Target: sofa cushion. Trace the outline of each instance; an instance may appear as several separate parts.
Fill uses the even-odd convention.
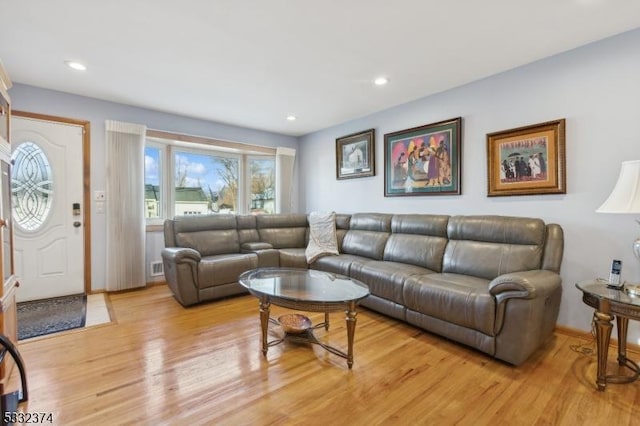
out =
[[[383,258],[386,261],[397,262],[429,269],[436,272],[441,272],[442,266],[442,260],[447,242],[444,238],[420,235],[400,234],[392,234],[386,242]]]
[[[387,214],[369,213],[359,213],[351,216],[350,225],[350,229],[346,233],[342,243],[342,252],[349,254],[365,257],[376,260],[382,260],[386,242],[390,234],[391,228],[391,215]]]
[[[406,215],[394,215],[391,221],[392,233],[386,242],[383,259],[422,267],[437,272],[441,272],[442,264],[442,259],[447,242],[446,238],[448,217],[444,215],[408,214]]]
[[[545,236],[545,223],[540,219],[519,217],[497,216],[485,215],[487,216],[454,216],[449,219],[447,229],[448,238],[456,240],[470,240],[481,241],[505,244],[538,245],[544,244]]]
[[[256,226],[256,215],[236,215],[238,233],[239,241],[241,245],[245,243],[254,242],[259,242],[259,235]]]
[[[351,216],[349,223],[349,230],[364,230],[369,231],[384,232],[388,233],[391,232],[391,223],[392,215],[381,213],[356,213]]]
[[[336,214],[335,220],[336,226],[336,232],[338,244],[338,251],[342,253],[342,247],[343,241],[347,231],[349,230],[350,221],[351,215],[347,214]]]
[[[306,248],[283,248],[278,250],[279,254],[279,267],[288,267],[301,268],[305,269],[308,268],[306,253],[305,254]]]
[[[272,244],[273,248],[306,248],[308,231],[307,216],[300,214],[281,215],[260,215],[256,216],[256,222],[260,241]]]
[[[236,217],[233,215],[203,215],[201,216],[179,216],[174,219],[174,223],[175,241],[177,246],[191,248],[199,252],[202,256],[206,256],[227,253],[239,253],[240,247],[236,226],[237,227]]]
[[[237,282],[239,275],[248,270],[258,268],[258,256],[254,253],[246,253],[244,254],[225,254],[203,257],[201,261],[198,265],[198,285],[200,289]]]
[[[443,260],[443,272],[455,273],[475,276],[491,280],[502,274],[519,271],[539,269],[541,265],[544,246],[546,228],[544,222],[538,219],[492,216],[457,216],[450,218],[448,226],[449,241],[446,247]]]
[[[403,300],[407,309],[417,312],[468,328],[476,330],[491,336],[495,335],[494,327],[496,314],[496,305],[494,297],[489,293],[489,281],[481,278],[451,273],[444,273],[410,277],[405,282],[403,289]]]
[[[412,214],[395,214],[391,220],[391,233],[397,233],[423,235],[436,237],[447,238],[447,228],[449,219],[448,215],[413,214]]]
[[[305,252],[307,263],[312,263],[317,259],[323,256],[330,255],[339,255],[337,243],[335,216],[334,212],[327,213],[317,212],[313,212],[308,215],[309,229],[309,241]]]
[[[563,256],[564,246],[564,237],[563,230],[559,224],[547,224],[543,259],[541,267],[546,270],[552,271],[559,274]]]
[[[372,260],[371,259],[360,256],[348,254],[342,254],[335,256],[328,256],[317,259],[314,263],[310,265],[311,268],[328,272],[340,274],[348,276],[350,275],[350,271],[352,264],[357,262],[364,263]]]
[[[367,261],[366,263],[358,262],[354,262],[350,269],[350,277],[361,281],[369,286],[371,294],[400,304],[404,304],[403,297],[403,288],[405,280],[411,276],[428,274],[435,272],[422,267],[397,262],[387,261]]]

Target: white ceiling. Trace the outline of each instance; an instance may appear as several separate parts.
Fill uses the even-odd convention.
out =
[[[0,0],[0,57],[13,81],[20,83],[209,120],[292,135],[302,135],[457,86],[632,29],[640,27],[640,0],[631,0],[281,0],[126,0],[93,1],[85,0]],[[64,60],[80,60],[89,67],[83,74],[65,67]],[[382,74],[390,79],[388,86],[376,87],[371,81]],[[299,118],[291,123],[284,118],[291,113]]]

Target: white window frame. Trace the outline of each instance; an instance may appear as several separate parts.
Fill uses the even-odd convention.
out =
[[[164,221],[167,209],[168,195],[166,191],[168,178],[166,171],[167,167],[166,165],[168,158],[167,147],[167,143],[156,140],[147,139],[145,141],[145,146],[156,148],[160,150],[159,163],[159,189],[160,195],[159,218],[146,218],[147,225],[162,225]]]
[[[174,189],[175,171],[175,151],[226,158],[233,158],[238,160],[238,202],[236,208],[236,214],[249,214],[251,203],[251,180],[249,166],[249,159],[271,158],[275,162],[275,148],[270,148],[234,142],[222,141],[206,138],[181,135],[157,131],[148,130],[145,145],[161,149],[160,160],[160,193],[161,201],[159,218],[146,219],[147,226],[162,225],[165,219],[175,217],[175,193]]]

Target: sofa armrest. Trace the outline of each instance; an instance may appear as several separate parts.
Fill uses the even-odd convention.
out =
[[[554,292],[557,288],[561,286],[561,279],[560,275],[554,272],[545,270],[530,270],[505,274],[496,278],[489,283],[489,291],[500,302],[505,299],[512,298],[532,299],[546,296]]]
[[[179,247],[168,247],[162,250],[162,257],[166,259],[171,262],[179,263],[188,262],[195,262],[197,263],[201,261],[201,254],[197,251],[193,249],[189,248]]]
[[[276,267],[280,266],[280,255],[279,250],[273,248],[272,244],[265,242],[248,242],[241,244],[241,253],[253,253],[257,255],[258,259],[258,267]]]
[[[199,252],[191,248],[177,247],[166,247],[161,253],[163,261],[165,278],[169,287],[177,300],[184,306],[188,306],[200,302],[199,287],[197,282],[198,278],[198,266],[201,260],[201,256]]]
[[[261,250],[273,249],[273,245],[269,243],[265,242],[246,242],[242,244],[241,245],[241,252],[244,253],[252,253]]]
[[[559,311],[562,290],[561,279],[560,275],[552,271],[544,270],[531,270],[505,274],[494,279],[489,285],[490,292],[495,298],[497,303],[494,333],[496,337],[495,356],[514,365],[518,365],[525,361],[553,332]]]

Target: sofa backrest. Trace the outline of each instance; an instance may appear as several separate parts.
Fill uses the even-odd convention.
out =
[[[257,221],[255,215],[236,215],[238,234],[240,246],[244,243],[251,242],[259,242],[259,235],[257,229]]]
[[[236,215],[224,214],[218,215],[214,214],[212,215],[196,215],[176,216],[172,221],[172,225],[165,225],[165,242],[175,242],[174,246],[191,248],[199,252],[202,256],[206,256],[227,253],[236,253],[240,251],[240,246],[238,237]],[[174,235],[167,236],[166,233],[172,230]]]
[[[349,229],[351,216],[350,214],[336,214],[335,223],[336,221],[336,232],[338,247],[339,252],[342,252],[342,245],[346,234]]]
[[[393,215],[391,222],[391,234],[386,243],[383,257],[385,261],[394,261],[424,267],[436,272],[441,272],[444,252],[447,242],[447,227],[449,216],[443,215],[412,214]]]
[[[559,273],[563,257],[564,243],[564,239],[563,230],[559,224],[546,224],[546,237],[542,267],[543,269]]]
[[[257,229],[260,241],[270,243],[275,249],[284,248],[305,248],[308,241],[308,225],[307,216],[303,214],[276,214],[272,215],[256,215]]]
[[[351,216],[349,225],[349,229],[345,234],[342,244],[342,253],[364,256],[376,260],[382,260],[386,243],[391,231],[391,221],[392,215],[388,214],[374,213],[356,213]]]
[[[540,269],[542,262],[545,241],[546,227],[541,219],[500,216],[454,216],[449,219],[447,230],[449,240],[445,250],[443,262],[443,272],[457,273],[491,279],[503,274],[511,272]]]
[[[166,219],[163,224],[164,242],[164,247],[177,247],[177,244],[175,240],[174,220],[170,219]]]

